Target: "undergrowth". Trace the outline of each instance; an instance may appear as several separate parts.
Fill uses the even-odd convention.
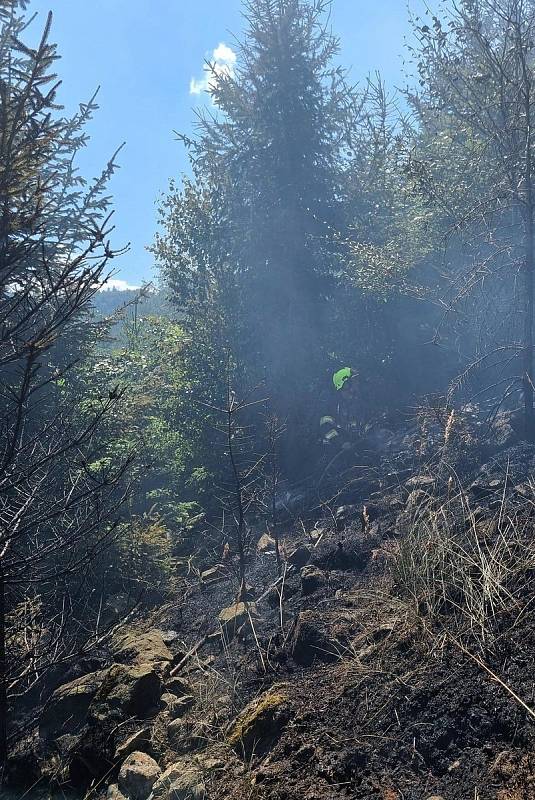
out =
[[[533,538],[534,502],[524,497],[519,501],[504,491],[493,512],[473,507],[466,492],[460,486],[451,492],[451,482],[449,496],[443,501],[430,496],[418,505],[407,532],[400,541],[397,556],[392,566],[394,582],[399,594],[414,604],[416,612],[438,630],[443,630],[460,642],[477,647],[481,653],[492,650],[498,642],[533,606],[535,599],[535,542]]]

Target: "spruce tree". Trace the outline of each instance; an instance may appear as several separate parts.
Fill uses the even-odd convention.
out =
[[[80,646],[81,618],[76,616],[75,575],[81,575],[105,543],[113,527],[106,515],[122,501],[115,485],[124,465],[101,470],[94,467],[99,447],[96,435],[100,422],[119,400],[119,390],[104,398],[90,398],[76,406],[64,388],[78,354],[76,345],[88,330],[91,300],[106,278],[109,259],[116,255],[109,242],[111,212],[104,189],[116,165],[112,159],[98,180],[88,185],[77,173],[74,159],[87,140],[84,129],[96,106],[94,100],[82,105],[73,118],[64,117],[56,100],[59,82],[54,72],[56,49],[48,40],[52,18],[50,14],[40,41],[35,50],[22,42],[28,24],[25,0],[0,0],[0,562],[0,765],[7,759],[9,739],[8,716],[15,698],[39,684],[54,662],[68,659],[71,646]],[[88,614],[87,598],[83,598],[84,614]]]
[[[341,71],[331,67],[338,44],[326,26],[328,3],[323,0],[259,0],[245,4],[246,34],[238,49],[236,70],[231,74],[214,75],[211,92],[215,110],[200,115],[198,137],[190,144],[197,182],[217,197],[222,219],[218,232],[225,242],[223,262],[226,266],[225,319],[229,343],[246,387],[263,383],[278,416],[288,420],[287,432],[291,438],[299,421],[317,413],[313,403],[314,389],[329,373],[330,312],[327,299],[332,291],[335,270],[333,248],[326,235],[341,213],[341,187],[348,121],[354,100]],[[156,246],[179,303],[185,297],[191,273],[179,247],[172,247],[174,258],[170,263],[163,246],[177,231],[170,226]],[[221,286],[221,276],[199,267],[194,274]],[[177,199],[183,205],[188,191]]]

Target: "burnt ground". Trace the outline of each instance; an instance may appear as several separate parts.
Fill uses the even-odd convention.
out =
[[[535,446],[518,444],[508,432],[502,443],[483,455],[472,450],[455,488],[441,462],[432,466],[414,463],[415,441],[402,439],[397,460],[387,452],[382,465],[329,504],[305,503],[280,523],[282,579],[278,575],[273,542],[265,538],[266,522],[252,530],[246,607],[238,607],[235,558],[223,548],[189,561],[177,581],[175,597],[140,620],[145,629],[160,629],[173,654],[173,673],[193,696],[177,720],[162,703],[143,718],[131,718],[114,727],[115,745],[143,726],[151,732],[145,748],[163,770],[177,762],[202,768],[206,800],[535,800],[535,535]],[[61,792],[69,791],[73,771],[59,761]],[[116,783],[120,763],[111,751],[106,783]],[[106,798],[105,782],[101,781],[87,793],[77,797]],[[410,591],[399,567],[402,562],[412,575],[416,580]],[[233,624],[219,622],[222,609],[237,613]],[[98,667],[79,669],[77,676]]]
[[[286,535],[285,552],[307,545],[311,548],[310,563],[322,570],[324,584],[304,596],[298,571],[291,569],[286,573],[283,603],[275,589],[253,609],[254,635],[249,626],[224,645],[216,636],[206,643],[186,670],[193,682],[213,682],[213,696],[192,713],[204,732],[203,747],[221,756],[225,767],[212,773],[208,783],[208,798],[243,800],[327,800],[377,798],[384,800],[423,800],[427,798],[497,800],[530,800],[535,797],[535,720],[514,697],[487,672],[491,670],[531,708],[535,707],[535,632],[529,607],[513,609],[510,617],[502,619],[489,651],[478,649],[475,641],[466,647],[448,632],[447,615],[442,622],[429,619],[414,601],[400,596],[390,569],[399,545],[400,533],[395,514],[387,514],[382,529],[375,524],[364,533],[357,519],[340,531],[326,530],[317,547],[311,546],[299,525]],[[282,720],[275,720],[268,745],[259,739],[257,751],[233,754],[225,744],[229,721],[246,703],[275,685],[284,687],[288,700]],[[181,624],[189,646],[214,627],[219,609],[234,603],[235,583],[232,576],[210,587],[190,585]],[[257,554],[250,569],[251,601],[263,595],[277,576],[273,553]],[[390,496],[387,508],[400,507],[399,496]]]

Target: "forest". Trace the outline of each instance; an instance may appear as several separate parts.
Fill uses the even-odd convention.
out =
[[[121,146],[92,180],[77,166],[98,108],[96,94],[69,117],[61,103],[61,68],[51,12],[36,43],[28,32],[33,19],[31,0],[0,0],[0,797],[13,800],[527,800],[535,799],[535,327],[535,0],[442,0],[422,15],[410,11],[401,87],[393,89],[377,72],[352,82],[330,23],[335,0],[245,0],[234,69],[207,64],[207,103],[197,110],[193,134],[176,134],[189,162],[188,174],[178,175],[172,162],[150,248],[156,277],[137,291],[108,288],[129,254],[114,228],[113,177],[122,157]]]

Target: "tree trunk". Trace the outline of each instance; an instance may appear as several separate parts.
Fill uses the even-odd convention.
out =
[[[6,651],[6,623],[5,580],[3,567],[0,561],[0,784],[1,782],[2,772],[7,760],[8,751],[7,740],[7,716],[8,712],[7,695],[7,674]]]
[[[534,313],[534,225],[533,190],[531,184],[531,177],[530,175],[527,190],[525,237],[524,288],[525,295],[524,302],[524,308],[525,316],[524,320],[523,363],[523,390],[525,433],[526,439],[532,440],[535,432],[534,419],[534,376],[533,365],[534,345],[533,341]]]

